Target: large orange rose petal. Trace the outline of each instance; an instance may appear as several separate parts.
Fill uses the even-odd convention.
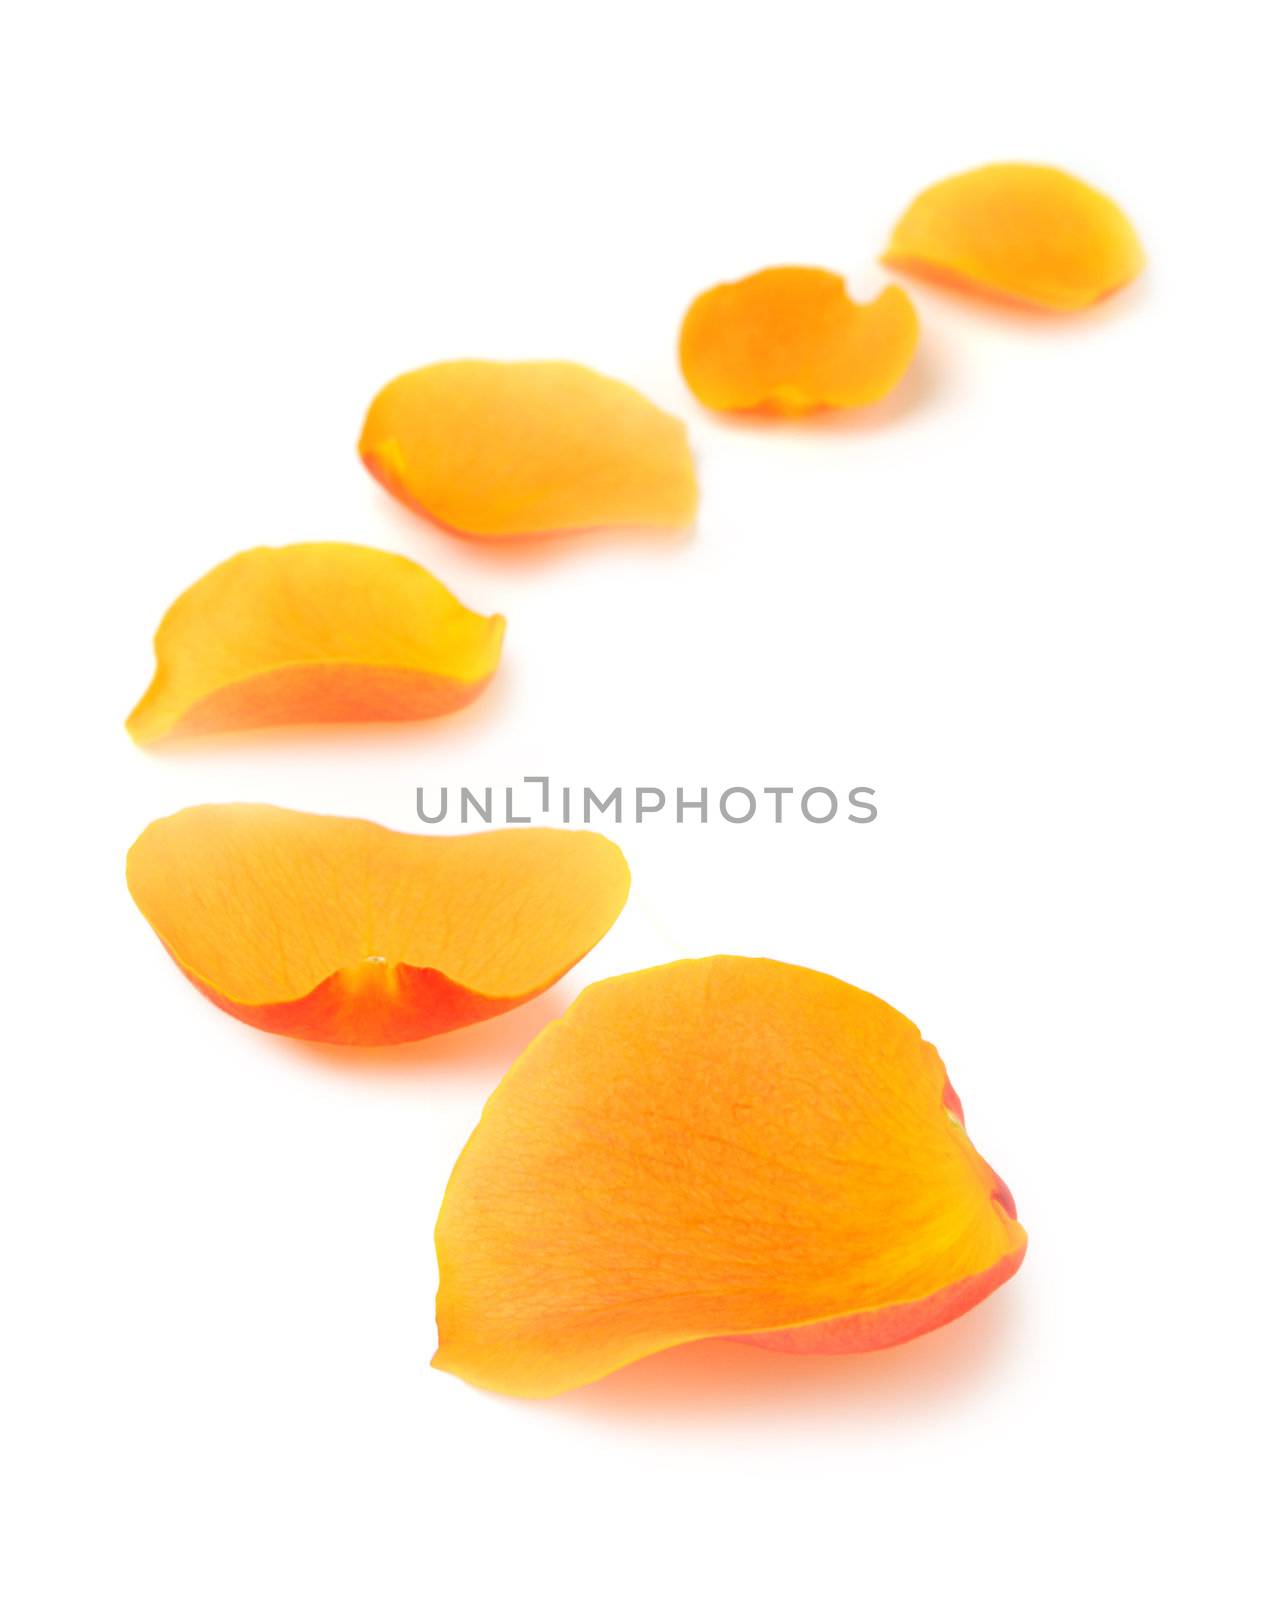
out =
[[[440,1343],[434,1364],[480,1386],[520,1396],[547,1396],[587,1383],[651,1353],[691,1341],[729,1336],[795,1352],[865,1351],[901,1342],[957,1317],[1014,1274],[1026,1247],[1009,1192],[969,1141],[940,1059],[908,1020],[876,998],[821,973],[765,960],[713,957],[637,972],[593,985],[528,1048],[495,1091],[449,1182],[437,1227]]]
[[[149,825],[129,852],[126,878],[136,903],[184,974],[221,1009],[258,1028],[307,1040],[360,1045],[400,1043],[455,1029],[514,1008],[549,988],[611,928],[627,897],[630,874],[620,849],[598,834],[528,827],[440,839],[403,835],[365,821],[295,812],[264,805],[199,805]]]
[[[358,446],[361,458],[374,477],[407,506],[454,530],[486,538],[617,525],[685,527],[693,520],[697,499],[695,471],[684,425],[625,384],[573,363],[555,361],[505,362],[462,360],[432,365],[400,376],[381,390],[370,407]]]
[[[505,624],[502,616],[482,617],[462,605],[441,583],[412,561],[380,550],[343,543],[306,543],[241,552],[212,570],[179,597],[162,620],[155,642],[157,665],[153,681],[125,725],[140,745],[178,736],[289,723],[408,720],[433,717],[469,704],[497,670]]]
[[[796,414],[824,407],[860,407],[878,400],[894,388],[908,369],[918,343],[918,319],[909,297],[899,287],[889,286],[868,306],[850,300],[841,276],[812,267],[776,267],[705,291],[690,306],[680,332],[679,357],[684,377],[697,398],[710,408]]]
[[[1016,163],[984,166],[941,181],[918,195],[897,224],[884,259],[888,264],[1053,310],[1070,311],[1089,307],[1124,286],[1142,271],[1146,257],[1131,222],[1112,200],[1075,177],[1052,167]]]

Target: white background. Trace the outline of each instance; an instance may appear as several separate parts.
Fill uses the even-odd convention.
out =
[[[1277,48],[1264,6],[690,4],[41,6],[10,20],[0,54],[7,182],[3,352],[8,950],[3,1122],[2,1587],[26,1597],[620,1595],[1277,1593],[1280,1317],[1279,730],[1281,267]],[[587,980],[652,962],[722,949],[818,965],[893,1001],[941,1048],[980,1148],[1013,1187],[1032,1247],[1018,1279],[966,1319],[911,1346],[867,1358],[791,1359],[722,1343],[671,1353],[551,1403],[505,1401],[433,1371],[434,1218],[453,1159],[507,1063]],[[238,1026],[187,987],[124,892],[123,852],[150,818],[205,799],[260,799],[415,828],[415,785],[504,783],[538,771],[568,784],[875,786],[876,824],[620,827],[636,887],[617,929],[552,995],[477,1030],[380,1054],[309,1048]],[[1134,216],[1152,260],[1142,283],[1091,315],[1052,321],[917,287],[923,350],[902,391],[868,415],[811,426],[734,424],[700,413],[674,367],[675,332],[688,299],[714,281],[785,260],[838,268],[865,297],[890,225],[919,187],[954,170],[1002,157],[1056,161],[1110,191]],[[510,617],[502,676],[470,711],[434,725],[232,738],[144,755],[120,726],[151,674],[151,631],[174,594],[238,548],[322,537],[365,541],[418,558],[474,607]],[[691,537],[619,533],[489,550],[417,523],[368,480],[353,452],[366,401],[394,373],[446,356],[571,357],[626,379],[689,422],[704,494]]]

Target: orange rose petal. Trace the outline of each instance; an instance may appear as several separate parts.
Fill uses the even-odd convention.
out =
[[[436,716],[466,705],[480,693],[497,669],[505,624],[502,616],[482,617],[460,604],[441,583],[412,561],[377,549],[342,543],[305,543],[244,551],[218,566],[180,595],[163,618],[155,640],[157,666],[153,681],[125,725],[137,742],[147,744],[170,737],[289,723],[410,720]]]
[[[370,406],[358,447],[363,462],[377,480],[407,506],[454,530],[486,538],[614,525],[688,526],[695,514],[698,488],[684,425],[625,384],[578,365],[557,361],[501,362],[466,360],[440,363],[405,374],[383,388]]]
[[[939,1058],[910,1022],[880,1000],[824,974],[765,960],[718,957],[655,968],[595,984],[535,1040],[495,1091],[450,1180],[436,1230],[440,1269],[438,1366],[483,1387],[523,1396],[551,1395],[589,1382],[651,1353],[694,1340],[730,1336],[799,1352],[873,1349],[910,1338],[961,1314],[1018,1269],[1026,1244],[1008,1192],[967,1138]]]
[[[917,196],[895,227],[884,262],[929,277],[937,277],[1049,309],[1068,311],[1088,307],[1127,284],[1142,271],[1146,256],[1130,221],[1113,201],[1075,177],[1052,167],[1008,162],[981,167],[941,181]]]
[[[789,415],[824,407],[858,407],[877,401],[894,388],[908,369],[918,343],[918,319],[909,297],[899,287],[889,286],[868,306],[850,300],[843,278],[831,272],[811,267],[776,267],[705,291],[690,306],[680,332],[679,360],[687,384],[702,403],[717,410],[762,410]]]
[[[261,805],[196,806],[149,825],[129,852],[126,877],[136,903],[186,976],[219,1007],[253,1026],[310,1040],[349,1044],[401,1043],[444,1032],[518,1006],[550,987],[609,930],[627,898],[630,873],[617,846],[595,833],[529,827],[438,839],[400,834],[365,821],[307,814]]]
[[[979,1303],[1016,1273],[1025,1254],[1025,1235],[1019,1249],[998,1258],[991,1267],[955,1281],[923,1298],[800,1327],[744,1336],[739,1341],[790,1354],[843,1354],[873,1351],[904,1342],[952,1321]],[[963,1108],[934,1048],[925,1042],[922,1050],[941,1069],[943,1085],[941,1103],[947,1117],[964,1130]],[[1016,1223],[1016,1207],[1007,1185],[988,1167],[995,1184],[991,1195],[996,1204]]]

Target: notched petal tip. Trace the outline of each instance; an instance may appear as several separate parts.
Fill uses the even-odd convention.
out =
[[[1025,1232],[993,1199],[996,1179],[944,1104],[945,1070],[910,1022],[883,1002],[823,974],[770,961],[717,957],[633,973],[593,985],[528,1048],[493,1095],[449,1182],[436,1232],[440,1269],[438,1366],[482,1387],[534,1398],[576,1387],[662,1349],[703,1338],[732,1337],[796,1352],[875,1349],[916,1336],[961,1314],[1016,1272],[1025,1246]]]
[[[807,267],[776,267],[715,287],[698,296],[686,313],[680,334],[679,359],[685,380],[699,401],[713,409],[793,416],[824,408],[852,408],[872,404],[891,392],[908,371],[918,343],[918,317],[905,290],[890,284],[868,305],[850,300],[842,277],[826,270]]]
[[[1129,284],[1143,269],[1146,257],[1132,224],[1115,202],[1072,175],[1052,167],[1021,163],[1000,163],[974,169],[943,180],[920,193],[897,223],[884,258],[886,263],[921,276],[1054,311],[1084,310]]]
[[[600,834],[528,827],[444,838],[405,835],[356,819],[319,816],[256,805],[197,806],[149,825],[129,852],[126,877],[136,903],[184,974],[219,1008],[258,1028],[312,1041],[359,1045],[404,1043],[464,1026],[518,1006],[553,985],[607,932],[628,898],[629,870],[620,849]]]
[[[695,468],[685,426],[626,384],[574,363],[553,361],[505,362],[465,360],[439,363],[404,374],[381,389],[368,410],[358,447],[359,456],[377,481],[405,505],[452,531],[482,538],[505,538],[611,526],[688,527],[695,517],[698,495]]]
[[[461,604],[440,582],[412,561],[380,550],[345,543],[310,543],[248,550],[220,564],[182,594],[165,615],[155,637],[156,669],[153,681],[125,724],[132,737],[144,746],[169,738],[285,724],[418,720],[456,711],[476,699],[498,668],[505,627],[503,616],[481,616]]]

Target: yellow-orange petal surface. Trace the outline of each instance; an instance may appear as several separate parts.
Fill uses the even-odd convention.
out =
[[[684,425],[625,384],[580,365],[558,361],[505,362],[462,360],[435,364],[404,374],[383,387],[370,406],[358,447],[362,460],[374,477],[405,504],[454,530],[486,538],[616,525],[686,527],[694,518],[697,501],[695,470]]]
[[[940,1059],[907,1019],[878,999],[825,974],[766,960],[714,956],[651,969],[594,984],[532,1043],[495,1091],[449,1182],[437,1227],[440,1343],[434,1364],[480,1386],[520,1396],[547,1396],[586,1383],[668,1346],[729,1335],[796,1351],[872,1349],[904,1340],[957,1316],[1016,1271],[1026,1245],[1010,1194],[970,1143]]]
[[[767,269],[740,280],[716,286],[700,295],[688,309],[680,332],[679,361],[687,383],[701,403],[718,410],[758,410],[792,415],[824,407],[859,407],[879,400],[898,384],[910,366],[918,341],[918,318],[905,291],[890,285],[869,305],[850,300],[841,276],[813,267],[786,266]]]
[[[884,259],[888,264],[1053,310],[1072,311],[1089,307],[1133,280],[1145,266],[1145,255],[1133,225],[1113,200],[1075,177],[1053,167],[1020,163],[1000,163],[981,167],[943,180],[919,194],[896,225]]]
[[[296,812],[263,805],[229,804],[193,807],[149,825],[129,852],[126,877],[135,902],[186,976],[219,1007],[253,1026],[310,1040],[349,1044],[400,1043],[442,1032],[512,1009],[551,986],[607,932],[625,903],[630,878],[623,854],[608,839],[591,832],[520,828],[441,838],[400,834],[366,821]]]
[[[468,704],[483,690],[498,666],[505,624],[501,616],[484,617],[468,609],[422,567],[398,555],[354,544],[322,542],[246,550],[219,565],[180,595],[163,618],[155,638],[156,668],[152,683],[128,719],[126,728],[140,745],[180,736],[290,723],[411,720],[437,716]]]

